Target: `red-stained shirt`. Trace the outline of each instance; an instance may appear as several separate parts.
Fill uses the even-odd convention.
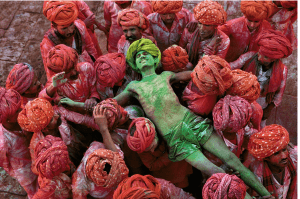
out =
[[[95,48],[92,40],[83,21],[82,21],[78,19],[74,21],[74,24],[79,31],[79,32],[81,36],[82,48],[82,52],[79,56],[79,58],[78,62],[88,62],[93,65],[94,64],[92,59],[90,55],[94,57],[95,61],[98,57],[97,52]],[[56,45],[59,45],[54,43],[53,42],[53,41],[49,39],[48,35],[51,34],[55,39],[58,43],[60,41],[54,32],[54,28],[52,27],[46,32],[42,41],[40,44],[40,48],[43,60],[44,67],[46,72],[47,77],[48,81],[55,73],[49,70],[46,64],[47,55],[50,50]],[[73,41],[72,48],[76,49],[75,39],[73,39]]]
[[[182,189],[175,186],[175,185],[168,181],[163,179],[157,178],[156,179],[160,183],[161,187],[161,193],[160,198],[163,199],[175,199],[173,198],[180,199],[196,199],[193,196],[186,192]]]
[[[255,41],[260,32],[266,29],[270,29],[272,28],[270,24],[270,23],[265,20],[263,20],[259,27],[255,30],[252,32],[250,32],[247,26],[247,20],[245,16],[239,18],[233,19],[227,22],[227,23],[223,25],[218,27],[218,29],[222,31],[228,36],[230,40],[230,44],[229,49],[225,58],[226,61],[229,62],[235,61],[237,59],[243,54],[249,51],[258,51],[258,47],[255,43]]]
[[[118,4],[113,1],[105,1],[103,11],[104,9],[105,29],[109,29],[108,44],[108,51],[109,53],[116,52],[118,51],[117,46],[119,40],[123,34],[122,28],[118,25],[117,21],[118,13],[123,10]],[[131,5],[126,8],[132,8],[137,10],[146,15],[146,16],[152,13],[152,7],[150,3],[145,1],[132,1]]]

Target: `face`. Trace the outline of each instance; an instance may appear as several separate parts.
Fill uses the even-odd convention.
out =
[[[175,13],[167,13],[165,14],[159,14],[162,20],[165,24],[172,24],[175,19],[175,15],[176,17]]]
[[[147,151],[154,152],[158,145],[158,139],[157,134],[156,134],[154,139],[150,146],[145,149],[145,151]]]
[[[70,37],[74,36],[75,32],[75,27],[74,23],[72,23],[68,25],[58,25],[55,27],[58,32],[64,37],[66,38],[70,38]]]
[[[251,32],[257,29],[259,26],[261,22],[262,21],[253,21],[249,19],[247,19],[247,26],[250,32]]]
[[[258,55],[258,60],[261,65],[268,66],[273,62],[277,59],[275,59],[269,58],[265,56],[260,54],[259,52]]]
[[[38,79],[35,73],[34,75],[33,80],[30,86],[24,93],[24,94],[29,95],[35,95],[39,93],[42,87],[41,88],[41,84]]]
[[[79,74],[77,70],[76,71],[75,67],[71,68],[70,70],[66,71],[65,72],[65,78],[67,78],[69,80],[76,80],[77,79]]]
[[[201,38],[206,39],[207,39],[211,38],[214,34],[217,27],[216,25],[207,25],[199,23],[198,22],[198,27],[200,31]]]
[[[141,29],[136,26],[122,26],[122,28],[125,38],[126,36],[126,40],[127,40],[131,43],[137,40],[142,38],[142,33]]]
[[[140,70],[146,66],[154,66],[156,64],[156,60],[155,59],[152,55],[145,51],[139,51],[136,56],[136,64],[138,69]]]
[[[285,147],[285,148],[281,150],[266,158],[265,159],[268,163],[276,167],[283,168],[287,166],[289,153],[287,149],[287,147]]]

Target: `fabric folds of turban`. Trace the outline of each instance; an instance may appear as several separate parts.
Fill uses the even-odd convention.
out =
[[[148,39],[142,38],[142,39],[135,41],[131,44],[127,52],[126,60],[128,63],[132,68],[134,70],[138,72],[139,72],[139,70],[136,65],[136,54],[140,51],[145,51],[152,55],[154,57],[158,57],[158,62],[161,60],[161,53],[157,46],[150,40]],[[155,65],[157,65],[156,68],[158,65],[158,63]]]
[[[292,47],[290,42],[283,33],[277,30],[269,29],[270,30],[265,30],[260,33],[256,40],[256,42],[259,47],[259,53],[269,58],[278,59],[285,58],[289,56],[293,51]]]
[[[97,149],[91,154],[89,156],[86,163],[86,174],[89,179],[99,186],[107,188],[110,188],[117,185],[124,179],[128,177],[129,170],[128,169],[124,161],[121,157],[118,152],[114,152],[110,150],[104,149]],[[111,168],[108,174],[104,169],[106,164],[110,164]]]
[[[49,124],[53,117],[54,113],[53,108],[50,102],[45,99],[41,98],[37,98],[32,101],[30,101],[26,104],[24,109],[19,113],[18,118],[18,122],[21,128],[24,130],[31,132],[38,132],[45,128]]]
[[[252,115],[252,107],[250,103],[246,100],[240,97],[236,96],[226,95],[226,96],[218,101],[215,106],[213,110],[213,116],[214,126],[216,130],[219,130],[224,132],[235,133],[239,130],[243,128],[249,121]]]
[[[273,11],[276,7],[276,5],[271,1],[250,0],[242,0],[241,3],[241,7],[240,7],[242,12],[246,17],[248,19],[252,21],[259,21],[264,20],[270,17],[271,14],[272,16]]]
[[[21,98],[20,94],[16,91],[12,89],[6,89],[2,87],[0,87],[0,123],[3,123],[8,118],[14,115],[21,105]]]
[[[245,198],[246,194],[246,186],[244,182],[241,179],[234,175],[230,175],[225,173],[216,173],[211,176],[206,182],[203,188],[202,193],[203,199],[224,199],[228,198],[233,199],[240,199]]]
[[[183,1],[181,0],[175,0],[177,1],[169,0],[154,0],[156,1],[151,1],[152,6],[153,10],[153,12],[160,13],[158,14],[163,14],[176,13],[182,10],[183,5]]]
[[[257,100],[259,98],[260,94],[260,86],[256,76],[251,73],[246,72],[239,69],[237,69],[232,71],[233,77],[233,83],[231,87],[226,91],[226,94],[234,96],[238,96],[243,98],[250,102],[250,103]]]
[[[227,14],[225,10],[224,11],[223,6],[218,3],[214,1],[208,0],[204,1],[203,1],[196,5],[194,9],[193,10],[195,19],[199,21],[201,24],[210,25],[221,25],[225,23],[226,23],[227,18]]]
[[[122,81],[125,75],[126,66],[126,62],[124,54],[120,53],[109,53],[107,54],[99,57],[96,61],[94,66],[96,71],[97,81],[100,85],[104,87],[108,87],[112,88],[116,85],[121,86]]]
[[[288,9],[292,9],[297,8],[297,1],[283,0],[284,1],[280,1],[282,7]]]
[[[63,44],[61,44],[54,46],[48,53],[46,63],[47,67],[52,71],[56,73],[57,73],[70,70],[71,68],[76,67],[78,59],[78,55],[75,49],[74,49]]]
[[[128,129],[127,141],[128,147],[132,150],[138,152],[136,153],[141,153],[145,151],[146,148],[150,146],[154,139],[156,133],[154,124],[148,119],[143,117],[141,117],[133,120],[130,125]],[[134,131],[133,135],[131,137],[131,131]]]
[[[119,26],[136,26],[142,29],[142,30],[146,30],[149,27],[150,23],[147,17],[148,16],[146,16],[137,10],[133,9],[125,9],[118,13],[117,23],[118,21]]]
[[[75,3],[74,3],[70,1],[62,1],[64,0],[58,1],[53,1],[49,0],[51,1],[45,1],[43,7],[43,13],[46,18],[50,21],[53,22],[58,25],[68,25],[72,23],[77,19],[78,15],[78,9]]]
[[[34,71],[32,67],[32,66],[27,63],[20,63],[15,65],[14,65],[13,69],[10,72],[6,80],[6,88],[9,89],[13,89],[19,93],[19,94],[23,94],[31,85],[34,77]]]
[[[146,175],[144,176],[137,174],[134,175],[124,180],[119,184],[117,189],[115,191],[113,197],[113,199],[128,199],[145,198],[158,199],[160,198],[161,186],[159,182],[152,176],[150,175]]]
[[[279,125],[275,124],[273,124],[263,128],[261,131],[251,136],[249,141],[248,148],[249,151],[256,159],[261,160],[272,155],[277,152],[286,147],[289,142],[289,134],[287,130],[283,127]]]
[[[203,94],[214,95],[212,94],[223,95],[227,88],[228,89],[232,84],[232,74],[230,65],[223,59],[218,56],[214,55],[205,55],[198,63],[195,68],[193,72],[191,73],[192,81]]]
[[[44,139],[40,140],[38,144],[36,145],[34,153],[36,158],[35,165],[36,170],[38,171],[40,176],[43,178],[51,179],[55,176],[57,176],[62,172],[70,170],[69,161],[70,163],[67,147],[61,138],[52,136],[53,135],[47,135]]]
[[[120,5],[131,2],[132,1],[127,1],[115,0],[115,4],[116,3]]]
[[[184,71],[188,62],[189,62],[188,55],[186,51],[186,50],[179,46],[175,45],[173,45],[166,49],[162,54],[162,61],[161,59],[162,66],[164,71],[168,71],[179,72]]]

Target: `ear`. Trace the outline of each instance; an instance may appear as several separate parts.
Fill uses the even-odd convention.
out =
[[[159,62],[159,60],[158,56],[156,57],[154,57],[154,61],[156,65],[157,66]]]

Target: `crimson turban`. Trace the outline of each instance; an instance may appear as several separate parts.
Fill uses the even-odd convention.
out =
[[[248,149],[251,154],[257,159],[259,160],[263,160],[265,158],[270,156],[286,147],[289,142],[289,134],[287,130],[283,127],[279,125],[275,124],[273,124],[263,128],[261,131],[251,136],[248,145]]]
[[[241,199],[245,198],[246,194],[246,186],[244,182],[241,179],[234,175],[230,175],[225,173],[215,173],[208,179],[203,187],[202,193],[203,199]]]
[[[284,1],[280,1],[282,7],[288,9],[292,9],[297,8],[297,1],[283,0]]]
[[[69,163],[70,162],[67,147],[61,138],[52,136],[53,135],[47,135],[44,139],[40,140],[36,146],[35,149],[34,153],[36,158],[35,165],[36,170],[38,171],[41,177],[45,177],[46,178],[51,179],[55,176],[56,176],[65,171],[66,171],[70,170]]]
[[[240,97],[236,96],[226,95],[226,96],[218,101],[215,106],[213,110],[213,116],[214,126],[216,130],[219,130],[224,132],[235,133],[239,130],[243,128],[249,121],[252,115],[252,107],[250,103],[246,100]]]
[[[242,0],[241,3],[241,9],[242,13],[246,16],[246,18],[252,21],[259,21],[268,19],[273,12],[273,11],[276,6],[272,1],[251,0]]]
[[[193,82],[203,94],[214,95],[212,94],[223,95],[227,88],[228,89],[232,84],[232,74],[230,65],[223,59],[218,56],[214,55],[206,55],[200,60],[199,61],[194,70],[191,74],[192,80]]]
[[[221,5],[217,2],[209,0],[205,0],[207,1],[203,1],[196,5],[194,9],[193,10],[194,14],[194,18],[200,22],[201,24],[210,25],[221,25],[225,23],[226,23],[227,18],[227,14],[222,5]]]
[[[150,175],[146,175],[144,176],[137,174],[134,175],[122,181],[118,186],[114,193],[113,198],[114,199],[129,199],[144,198],[159,199],[160,197],[161,190],[161,186],[159,182],[152,176]]]
[[[205,116],[209,115],[212,111],[217,101],[217,96],[216,94],[212,95],[204,95],[195,85],[191,80],[183,92],[182,99],[187,102],[188,107],[190,110],[198,115]]]
[[[233,77],[233,83],[231,87],[226,91],[226,94],[229,95],[236,96],[236,95],[245,99],[250,103],[257,100],[259,98],[260,94],[260,85],[258,81],[257,82],[257,77],[251,73],[246,72],[239,69],[237,69],[232,71]]]
[[[127,1],[115,0],[114,2],[121,5],[127,3],[131,2],[132,1]]]
[[[177,72],[184,71],[188,62],[189,62],[188,55],[186,51],[186,50],[179,46],[175,45],[174,45],[172,46],[171,46],[164,51],[163,50],[162,57],[162,61],[161,59],[162,66],[164,71],[170,71]]]
[[[37,98],[32,101],[30,101],[26,104],[24,109],[19,113],[18,118],[18,122],[21,128],[26,131],[33,132],[38,132],[45,128],[51,121],[53,117],[54,113],[53,108],[50,102],[45,99],[41,98]]]
[[[70,70],[72,68],[77,66],[78,56],[76,50],[63,44],[61,44],[54,46],[48,53],[46,63],[47,67],[52,71],[56,73],[57,73]]]
[[[144,152],[146,148],[150,146],[154,139],[156,134],[155,127],[153,123],[148,119],[143,117],[141,117],[133,120],[128,128],[127,143],[130,149],[139,153],[140,153]],[[134,132],[132,136],[131,134],[132,129]]]
[[[155,1],[151,1],[152,6],[153,10],[153,12],[160,13],[158,14],[163,14],[176,13],[182,10],[183,5],[183,1],[181,0],[175,0],[177,1],[169,0],[153,0]]]
[[[21,98],[20,94],[16,91],[12,89],[6,89],[2,87],[0,87],[0,123],[3,123],[8,118],[14,115],[21,105]]]
[[[101,86],[113,88],[116,83],[118,86],[122,86],[120,84],[123,79],[125,75],[126,66],[126,62],[124,54],[120,53],[109,53],[107,54],[99,57],[96,61],[94,66],[96,71],[97,81]]]
[[[86,173],[87,177],[93,181],[93,182],[99,186],[107,188],[110,188],[117,185],[124,179],[128,177],[128,175],[129,171],[124,161],[121,157],[118,152],[114,152],[110,150],[104,149],[97,149],[91,154],[89,156],[86,163]],[[107,163],[108,164],[112,167],[109,172],[108,174],[104,169]]]
[[[14,65],[13,69],[10,72],[6,80],[6,88],[9,89],[13,89],[19,93],[19,94],[23,94],[31,85],[34,77],[34,71],[32,67],[32,66],[27,63],[20,63],[15,65]]]
[[[58,25],[68,25],[72,23],[77,19],[78,15],[78,9],[75,3],[68,1],[60,0],[62,1],[53,1],[49,0],[51,1],[45,1],[43,7],[43,13],[46,18],[50,21],[53,22]]]
[[[289,56],[293,51],[292,47],[290,42],[283,33],[277,30],[269,29],[270,30],[265,30],[261,32],[258,36],[256,40],[256,42],[259,47],[259,53],[269,58],[278,59],[285,58]]]
[[[118,16],[117,21],[119,26],[136,26],[142,29],[142,30],[146,30],[149,27],[150,23],[148,19],[144,14],[137,10],[133,9],[125,9],[118,13]]]

